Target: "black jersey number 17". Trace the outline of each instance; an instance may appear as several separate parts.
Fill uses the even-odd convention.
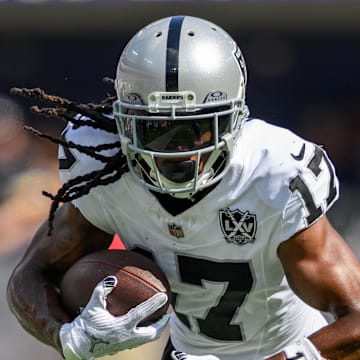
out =
[[[190,257],[182,255],[177,255],[178,271],[182,282],[201,287],[205,295],[207,292],[207,284],[216,284],[223,286],[223,290],[212,307],[210,307],[202,318],[183,314],[178,311],[176,304],[176,298],[181,298],[182,294],[174,294],[173,300],[175,311],[178,317],[187,327],[191,328],[195,327],[197,331],[211,338],[226,341],[241,341],[245,340],[240,324],[233,323],[234,318],[239,309],[244,303],[254,284],[254,279],[249,262],[217,262],[205,259]]]
[[[59,169],[62,170],[68,170],[73,166],[76,161],[76,159],[72,151],[67,147],[63,146],[62,149],[63,147],[64,158],[59,158]],[[67,131],[67,128],[63,133],[61,138],[62,138],[63,141],[67,141],[65,139],[65,135]]]
[[[317,218],[321,216],[323,212],[322,206],[316,206],[313,196],[307,185],[301,175],[298,175],[292,179],[289,184],[289,188],[291,192],[298,191],[302,198],[304,202],[306,208],[308,212],[306,219],[308,225],[314,222]],[[335,175],[329,160],[324,152],[320,147],[316,146],[314,154],[307,166],[311,171],[316,179],[323,170],[320,167],[320,162],[324,159],[326,167],[329,172],[328,195],[326,201],[328,206],[332,203],[336,196],[337,192],[335,184]]]

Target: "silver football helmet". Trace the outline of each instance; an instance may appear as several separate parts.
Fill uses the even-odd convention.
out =
[[[225,175],[229,167],[234,139],[240,134],[242,125],[249,112],[245,104],[246,68],[240,49],[231,37],[220,27],[203,19],[187,16],[176,16],[161,19],[141,29],[130,41],[125,48],[118,63],[115,82],[117,99],[114,103],[114,114],[120,134],[122,150],[127,157],[130,170],[135,177],[151,190],[183,198],[189,198],[197,191],[216,183]]]

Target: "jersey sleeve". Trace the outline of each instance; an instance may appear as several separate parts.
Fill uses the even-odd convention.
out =
[[[104,168],[105,163],[74,148],[70,148],[60,145],[58,151],[59,169],[60,179],[63,185],[77,182],[72,192],[79,191],[81,187],[86,194],[76,197],[71,201],[74,206],[78,208],[84,217],[95,226],[106,232],[111,232],[111,228],[108,224],[107,217],[102,211],[102,198],[98,191],[94,191],[95,187],[89,191],[84,188],[86,183],[83,177],[94,177],[96,173]],[[69,143],[72,143],[84,146],[95,146],[105,144],[110,144],[119,141],[118,135],[109,133],[103,130],[97,129],[87,126],[79,126],[69,123],[62,134],[62,139]],[[113,156],[120,151],[119,146],[111,149],[100,151],[101,155],[109,157]]]
[[[301,151],[298,156],[293,154],[291,155],[296,163],[297,172],[289,178],[287,185],[289,193],[289,198],[283,213],[282,230],[282,239],[285,240],[289,238],[299,231],[310,226],[326,213],[338,198],[339,194],[339,184],[334,167],[323,148],[317,145],[307,142],[303,142],[304,152],[302,160]]]
[[[312,225],[327,212],[338,198],[339,194],[339,182],[333,165],[323,147],[305,139],[288,129],[272,125],[256,118],[245,124],[243,137],[244,167],[243,180],[250,188],[254,195],[254,205],[257,198],[259,208],[253,209],[261,213],[262,228],[268,235],[269,245],[276,249],[280,243],[288,239],[298,232]]]

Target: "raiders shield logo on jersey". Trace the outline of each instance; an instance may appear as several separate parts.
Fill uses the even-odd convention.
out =
[[[257,227],[256,215],[252,214],[247,211],[243,212],[238,209],[233,210],[226,208],[219,211],[220,222],[221,228],[224,234],[226,241],[234,244],[241,245],[252,243],[255,239]]]

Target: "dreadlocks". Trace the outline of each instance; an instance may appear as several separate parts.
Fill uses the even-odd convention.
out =
[[[65,203],[70,202],[89,193],[92,188],[102,185],[106,185],[114,182],[121,178],[122,174],[128,171],[127,162],[125,157],[121,152],[119,141],[112,143],[95,146],[85,146],[61,139],[41,132],[29,126],[24,126],[26,130],[30,131],[36,135],[51,141],[66,148],[73,148],[100,161],[105,164],[103,168],[74,178],[63,184],[55,195],[43,190],[43,195],[49,197],[52,201],[50,208],[48,220],[48,235],[50,236],[53,230],[53,223],[56,211],[61,203]],[[37,88],[32,89],[22,88],[12,88],[10,92],[16,95],[20,95],[48,102],[56,106],[43,109],[32,105],[31,110],[36,113],[48,117],[58,117],[79,127],[84,126],[89,126],[95,129],[103,130],[113,134],[117,133],[116,123],[104,115],[112,113],[112,103],[116,98],[110,95],[99,104],[87,103],[89,104],[79,104],[64,98],[58,96],[46,94],[44,90]],[[114,156],[105,156],[101,154],[102,150],[118,149]],[[104,82],[113,82],[113,80],[108,78],[104,78]]]

